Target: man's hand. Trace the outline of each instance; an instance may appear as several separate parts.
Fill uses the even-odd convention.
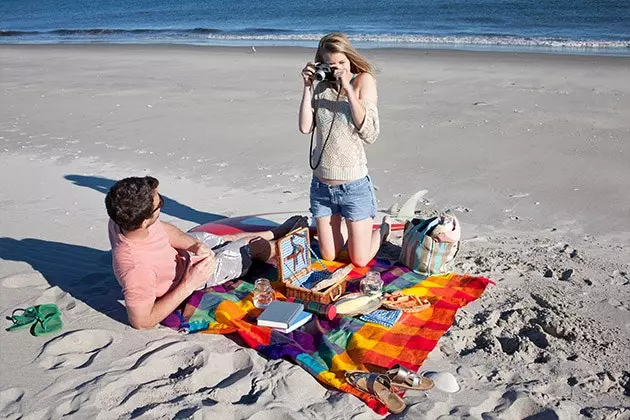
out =
[[[207,256],[203,259],[194,264],[190,265],[183,279],[183,283],[188,287],[191,293],[205,285],[213,274],[216,266],[216,259],[213,252],[209,250],[212,254]]]
[[[214,252],[203,243],[201,242],[196,242],[196,243],[189,247],[187,250],[200,257],[210,256],[214,256]]]

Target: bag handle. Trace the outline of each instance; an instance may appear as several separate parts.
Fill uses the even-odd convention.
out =
[[[423,219],[421,222],[414,226],[412,226],[404,233],[403,238],[409,240],[406,237],[419,233],[426,236],[429,231],[439,224],[439,217],[435,217],[428,219]]]

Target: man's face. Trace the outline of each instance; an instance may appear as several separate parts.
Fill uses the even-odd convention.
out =
[[[146,227],[150,226],[158,220],[162,209],[164,205],[164,201],[162,196],[161,196],[156,187],[153,194],[153,211],[150,218],[147,219],[147,223]]]

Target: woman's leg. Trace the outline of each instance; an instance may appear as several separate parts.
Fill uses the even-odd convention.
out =
[[[341,214],[332,214],[334,215],[316,218],[317,234],[321,257],[325,260],[332,261],[335,259],[343,247],[345,243],[344,231],[346,230],[343,226]]]
[[[354,222],[354,221],[345,220],[348,226],[348,248],[350,259],[355,266],[364,267],[375,257],[383,242],[388,238],[391,228],[391,221],[389,217],[385,215],[379,229],[373,230],[373,219],[369,218]]]

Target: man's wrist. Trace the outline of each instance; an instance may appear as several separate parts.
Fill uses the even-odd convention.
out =
[[[180,284],[181,292],[183,296],[184,300],[185,299],[193,293],[196,289],[192,287],[192,282],[188,281],[188,277],[185,277]]]
[[[189,251],[194,251],[194,249],[197,249],[200,245],[201,247],[202,242],[198,240],[194,239],[194,242],[186,249]]]

